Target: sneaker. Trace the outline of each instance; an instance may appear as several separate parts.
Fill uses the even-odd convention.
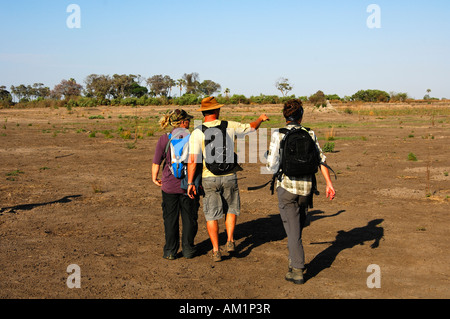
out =
[[[296,284],[304,284],[303,269],[300,269],[292,268],[292,270],[287,273],[285,277],[286,280],[292,282]]]
[[[231,242],[227,242],[226,247],[228,253],[235,252],[235,243],[230,241]]]
[[[214,252],[213,250],[212,257],[213,261],[216,262],[220,262],[222,259],[221,253],[220,251]]]

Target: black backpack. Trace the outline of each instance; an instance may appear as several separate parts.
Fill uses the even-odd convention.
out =
[[[280,167],[281,173],[289,177],[299,177],[315,175],[318,172],[321,161],[319,152],[314,141],[309,133],[310,129],[308,128],[300,128],[294,128],[290,130],[285,128],[280,129],[279,132],[285,135],[280,144],[280,157],[281,163]]]
[[[276,179],[277,180],[281,181],[283,175],[290,177],[295,177],[312,176],[313,187],[312,194],[319,194],[316,188],[316,179],[315,174],[319,171],[319,167],[322,165],[326,167],[334,173],[336,180],[337,177],[333,170],[326,164],[321,162],[320,154],[313,139],[309,133],[310,129],[303,127],[298,127],[291,129],[282,128],[278,131],[285,135],[280,144],[280,166],[277,172],[275,173],[270,181],[263,185],[254,187],[249,187],[248,190],[251,191],[261,189],[271,184],[271,190],[274,195]],[[311,208],[312,206],[312,195],[311,196]]]
[[[215,175],[224,175],[232,172],[238,164],[238,160],[237,155],[234,151],[234,143],[227,134],[228,122],[223,120],[220,125],[215,127],[210,128],[204,125],[201,126],[202,131],[205,135],[205,163],[207,168]]]

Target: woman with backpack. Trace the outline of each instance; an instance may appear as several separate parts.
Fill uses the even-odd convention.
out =
[[[286,127],[273,133],[267,159],[267,167],[276,177],[276,188],[278,196],[280,214],[288,239],[289,261],[289,270],[284,279],[299,284],[304,284],[303,274],[305,267],[305,259],[302,241],[302,231],[307,223],[307,213],[308,207],[312,207],[312,198],[316,190],[315,173],[320,170],[326,181],[326,197],[333,201],[336,194],[332,184],[325,156],[321,149],[316,136],[313,131],[301,125],[304,111],[300,100],[294,99],[285,103],[283,113],[286,120]]]
[[[174,152],[183,152],[183,143],[189,140],[190,133],[189,130],[190,122],[193,117],[183,110],[177,109],[167,114],[160,119],[160,126],[164,129],[170,125],[172,132],[162,135],[157,144],[153,160],[152,173],[152,182],[162,189],[162,206],[165,235],[165,244],[163,254],[163,258],[170,260],[175,260],[180,244],[179,216],[181,215],[182,223],[182,253],[185,258],[193,258],[196,252],[194,243],[194,239],[198,230],[198,220],[199,200],[198,196],[192,199],[186,194],[186,189],[182,188],[183,179],[187,178],[185,172],[185,163],[174,163],[176,157],[172,156]],[[163,161],[162,179],[158,179],[158,177]],[[190,143],[186,143],[187,148]]]

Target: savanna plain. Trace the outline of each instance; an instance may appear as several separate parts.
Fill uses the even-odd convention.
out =
[[[304,124],[315,131],[323,148],[327,144],[328,163],[338,175],[333,182],[338,195],[332,203],[326,199],[324,179],[318,175],[319,196],[315,197],[314,206],[309,212],[310,225],[304,229],[303,238],[307,265],[305,285],[295,285],[283,279],[288,267],[287,238],[279,215],[277,199],[267,188],[248,192],[248,187],[264,184],[271,176],[261,174],[262,160],[251,164],[247,158],[238,174],[242,212],[236,228],[236,254],[225,254],[223,262],[213,263],[210,257],[211,247],[201,206],[199,211],[198,256],[192,259],[183,258],[181,252],[175,261],[162,259],[164,239],[160,189],[151,182],[151,165],[158,137],[168,132],[158,129],[158,120],[170,107],[127,107],[0,109],[0,299],[102,299],[107,298],[140,299],[339,299],[424,298],[445,299],[450,297],[449,221],[450,201],[449,172],[450,104],[441,102],[427,103],[337,105],[325,108],[305,107]],[[251,122],[264,112],[272,119],[260,127],[269,131],[282,126],[281,105],[226,105],[221,114],[221,119]],[[69,289],[67,267],[77,264],[81,271],[81,289]],[[371,274],[369,265],[379,265],[379,288],[370,288]],[[183,107],[198,120],[202,118],[196,106]],[[224,224],[221,220],[221,245],[226,241]],[[271,134],[267,135],[260,148],[266,148]]]

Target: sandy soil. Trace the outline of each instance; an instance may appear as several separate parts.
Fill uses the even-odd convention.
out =
[[[239,175],[243,211],[236,229],[237,253],[224,259],[221,263],[212,263],[210,256],[210,244],[201,207],[199,214],[199,230],[196,240],[200,256],[188,260],[181,257],[173,261],[162,259],[164,240],[160,190],[151,182],[150,169],[156,142],[163,132],[145,134],[136,142],[118,137],[117,129],[128,124],[124,120],[125,115],[149,118],[154,123],[167,108],[98,107],[94,109],[48,109],[0,110],[0,299],[59,298],[233,299],[390,298],[450,298],[449,224],[450,170],[448,155],[450,120],[444,116],[364,116],[334,111],[306,111],[305,121],[322,138],[334,127],[335,151],[328,154],[328,162],[339,175],[335,184],[337,199],[331,203],[324,197],[324,180],[319,176],[320,197],[316,197],[314,209],[310,211],[311,225],[305,229],[303,237],[307,261],[306,283],[300,286],[284,281],[287,268],[287,240],[278,212],[276,196],[271,196],[268,188],[250,193],[246,188],[264,183],[270,178],[260,174],[261,163],[243,165],[244,170]],[[280,119],[280,106],[254,107],[225,107],[222,118],[240,115],[256,116],[263,110],[274,119]],[[81,289],[69,289],[67,267],[74,264],[81,268]],[[381,288],[368,288],[368,265],[378,265],[381,272]],[[221,221],[221,244],[225,244],[224,225]],[[106,138],[101,130],[110,130],[114,138]],[[409,152],[417,156],[417,161],[408,161]],[[199,117],[193,106],[187,110]],[[105,119],[88,119],[101,114]],[[96,130],[96,137],[88,137]]]

